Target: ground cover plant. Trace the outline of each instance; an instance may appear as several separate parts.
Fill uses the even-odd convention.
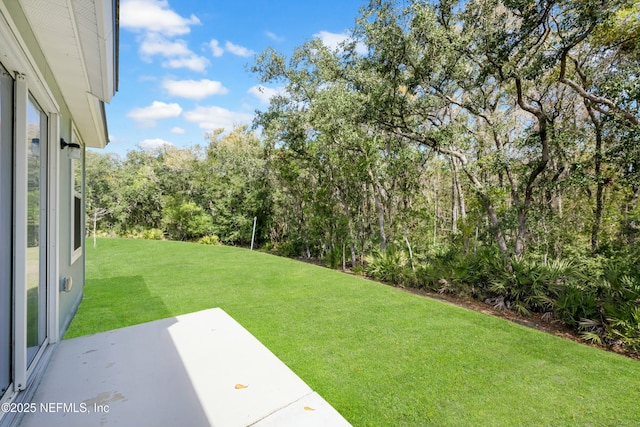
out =
[[[638,425],[640,390],[640,362],[549,335],[490,316],[409,293],[362,278],[315,266],[246,249],[166,241],[98,239],[96,249],[87,244],[87,282],[82,303],[65,339],[219,306],[243,325],[348,419],[354,426],[539,425],[583,426],[588,425]]]

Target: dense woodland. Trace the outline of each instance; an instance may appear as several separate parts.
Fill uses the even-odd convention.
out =
[[[284,88],[265,111],[257,112],[254,130],[244,127],[208,134],[204,146],[130,151],[125,159],[88,151],[86,161],[88,230],[115,235],[195,241],[249,246],[256,218],[256,247],[286,256],[322,259],[329,267],[346,269],[399,285],[467,296],[525,315],[536,312],[577,329],[586,340],[639,352],[640,344],[640,1],[568,0],[394,1],[372,0],[357,19],[352,40],[333,51],[316,39],[302,45],[288,58],[271,49],[260,54],[250,68],[265,85]]]

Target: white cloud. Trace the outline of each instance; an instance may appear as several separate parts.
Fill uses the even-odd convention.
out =
[[[279,95],[283,93],[284,89],[283,87],[274,88],[270,88],[260,85],[256,85],[252,87],[246,92],[254,96],[263,104],[268,104],[273,96]]]
[[[154,33],[150,33],[145,36],[140,45],[139,52],[144,56],[149,57],[155,55],[160,55],[165,57],[182,56],[186,56],[193,55],[193,52],[187,47],[187,43],[183,40],[170,41],[160,35]]]
[[[193,55],[186,57],[180,57],[172,58],[167,60],[162,63],[163,67],[170,68],[186,68],[198,72],[204,72],[206,68],[209,63],[207,59],[201,56],[193,54]]]
[[[180,127],[173,127],[170,132],[174,134],[184,134],[186,133],[185,129],[184,129]]]
[[[212,55],[215,57],[219,57],[223,55],[224,51],[224,50],[219,44],[218,40],[214,39],[212,39],[209,44],[209,48],[210,47],[212,51]]]
[[[188,18],[182,17],[169,8],[168,0],[123,0],[121,4],[120,25],[125,28],[144,33],[138,40],[140,43],[139,52],[143,60],[150,62],[152,57],[157,55],[168,59],[161,64],[165,68],[185,68],[202,73],[209,63],[207,59],[194,53],[189,48],[186,41],[181,39],[171,40],[175,36],[190,33],[190,26],[200,24],[199,19],[193,15]]]
[[[245,47],[238,45],[235,44],[231,42],[227,41],[225,44],[225,49],[229,52],[235,55],[243,57],[247,57],[251,56],[255,54],[255,52]]]
[[[187,68],[193,71],[203,72],[209,63],[206,58],[197,55],[187,47],[187,43],[183,40],[169,40],[155,33],[150,33],[144,36],[140,45],[139,51],[142,56],[143,60],[150,62],[152,56],[157,55],[168,58],[162,65],[168,68]]]
[[[151,151],[167,147],[174,147],[174,144],[168,141],[158,138],[153,139],[146,139],[140,142],[138,145],[142,150]]]
[[[217,106],[208,106],[210,107],[197,106],[194,110],[186,111],[183,115],[186,120],[194,123],[198,123],[200,128],[209,131],[221,128],[228,130],[232,130],[235,125],[249,124],[253,119],[253,115],[248,113],[231,111]]]
[[[279,42],[284,41],[284,37],[279,36],[276,34],[270,31],[266,31],[265,34],[267,37],[274,41],[275,41]]]
[[[172,36],[190,33],[190,26],[200,24],[200,21],[194,14],[187,18],[181,16],[169,8],[168,0],[123,0],[120,5],[119,23],[121,27],[135,31],[141,31],[161,33],[167,36]]]
[[[352,41],[351,37],[346,33],[333,33],[326,31],[321,31],[313,35],[314,38],[319,38],[328,49],[336,50],[340,48],[340,44],[346,41]],[[363,43],[359,42],[356,45],[356,53],[363,55],[367,53],[366,47]]]
[[[138,125],[144,127],[152,127],[156,125],[157,120],[172,118],[178,117],[182,112],[182,108],[176,103],[169,104],[158,101],[154,101],[150,106],[141,108],[136,108],[128,112],[126,116],[137,122]]]
[[[228,89],[223,86],[221,82],[205,79],[197,81],[195,80],[165,80],[163,83],[163,87],[167,90],[170,95],[196,100],[200,100],[213,95],[223,95],[228,93]]]

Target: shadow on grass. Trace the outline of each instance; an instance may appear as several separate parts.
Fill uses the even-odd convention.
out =
[[[85,292],[84,301],[80,306],[76,317],[89,318],[93,319],[91,331],[85,330],[74,321],[65,335],[65,339],[71,338],[87,334],[91,334],[173,316],[160,297],[152,295],[143,276],[137,276],[124,276],[88,281],[84,288],[91,288],[91,292]],[[95,324],[105,326],[96,331]]]

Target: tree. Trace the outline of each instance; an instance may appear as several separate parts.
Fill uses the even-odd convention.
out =
[[[259,139],[244,126],[236,128],[228,134],[224,134],[222,130],[215,131],[207,136],[209,143],[204,157],[197,165],[196,175],[199,186],[194,191],[193,200],[210,214],[213,220],[213,230],[222,242],[233,244],[250,244],[254,217],[258,218],[258,228],[262,229],[269,216],[269,204],[268,195],[265,191],[264,150]]]
[[[93,222],[92,226],[87,228],[93,229],[94,239],[98,226],[98,222],[105,222],[108,224],[105,228],[113,228],[116,224],[116,220],[114,214],[117,204],[117,194],[120,189],[121,184],[119,180],[121,164],[119,160],[116,156],[109,154],[103,154],[92,151],[85,152],[85,199],[87,215],[87,219]]]
[[[213,221],[210,215],[204,209],[192,202],[183,202],[179,196],[171,199],[163,210],[162,224],[168,235],[173,240],[194,240],[206,236],[211,235],[213,231]]]

